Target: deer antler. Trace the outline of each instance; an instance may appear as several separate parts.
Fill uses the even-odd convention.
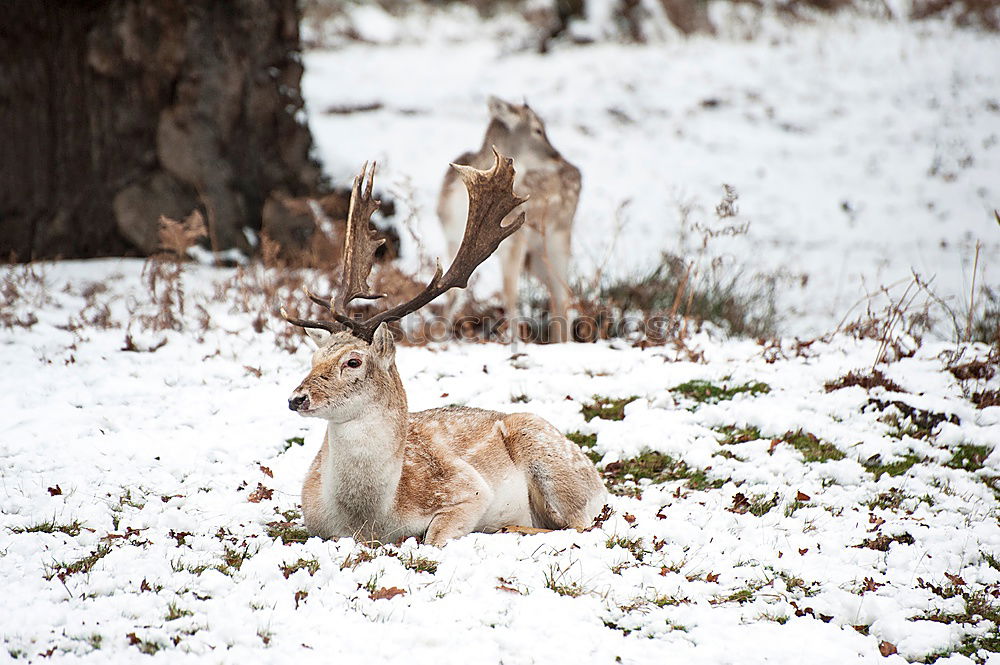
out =
[[[347,305],[356,298],[378,299],[381,295],[368,294],[367,278],[371,270],[375,251],[380,244],[369,224],[369,218],[379,204],[371,199],[373,169],[362,195],[361,183],[366,174],[366,166],[354,181],[344,253],[344,273],[337,299],[324,299],[307,292],[311,300],[330,309],[337,322],[365,341],[371,342],[375,331],[380,324],[396,321],[419,309],[452,288],[465,288],[474,270],[496,251],[501,242],[520,228],[525,218],[523,211],[510,225],[502,226],[502,220],[515,208],[526,200],[513,194],[514,172],[511,159],[500,155],[494,147],[495,163],[489,171],[482,171],[469,166],[451,164],[461,176],[469,193],[469,209],[465,233],[454,260],[445,274],[438,261],[435,273],[425,288],[413,299],[363,320],[352,318],[345,314]],[[332,332],[340,327],[333,323],[288,318],[282,309],[282,317],[294,325],[324,329]]]
[[[343,274],[336,304],[338,310],[345,311],[350,302],[356,298],[373,299],[382,298],[386,294],[370,294],[367,280],[373,265],[375,251],[385,242],[371,226],[370,219],[381,203],[371,197],[375,167],[373,162],[371,172],[367,171],[368,162],[364,163],[360,175],[354,178],[347,223],[343,259]],[[368,176],[365,184],[366,171]]]

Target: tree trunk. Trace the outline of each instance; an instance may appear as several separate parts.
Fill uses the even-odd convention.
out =
[[[0,39],[0,258],[30,259],[152,253],[157,250],[157,222],[160,214],[181,218],[197,207],[207,216],[213,248],[250,250],[243,229],[260,230],[263,204],[272,193],[295,196],[316,192],[321,184],[320,168],[309,156],[312,140],[303,115],[297,0],[145,0],[61,1],[16,0],[5,3]]]

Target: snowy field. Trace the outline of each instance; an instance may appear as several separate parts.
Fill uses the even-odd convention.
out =
[[[634,349],[624,344],[526,346],[518,357],[499,344],[401,347],[398,362],[413,410],[455,404],[538,413],[594,450],[614,489],[612,516],[596,529],[533,535],[470,535],[439,549],[412,541],[375,548],[351,541],[300,540],[299,485],[322,436],[322,423],[295,417],[284,403],[309,366],[306,344],[291,356],[276,345],[285,326],[275,319],[255,334],[248,314],[234,314],[223,285],[232,271],[191,267],[186,277],[186,332],[153,332],[133,323],[130,353],[122,323],[150,312],[139,260],[64,263],[45,267],[38,280],[8,267],[3,275],[21,294],[7,314],[34,325],[0,329],[2,452],[0,549],[2,657],[103,663],[141,661],[151,654],[163,662],[650,663],[793,663],[920,662],[934,654],[953,654],[936,662],[969,663],[966,654],[997,643],[1000,584],[1000,452],[1000,407],[976,409],[966,396],[998,385],[999,379],[958,382],[945,368],[949,345],[926,344],[912,357],[882,367],[893,388],[824,390],[850,370],[871,367],[877,344],[843,337],[801,349],[695,337],[690,344],[703,362],[680,360],[671,348]],[[614,403],[588,422],[583,412],[595,399],[636,398],[617,413]],[[623,462],[659,470],[652,480],[630,480]],[[967,350],[963,362],[975,360],[981,349]],[[700,402],[714,388],[728,392]]]
[[[737,188],[743,219],[751,222],[749,234],[718,245],[718,252],[750,273],[780,276],[780,303],[785,333],[812,335],[832,329],[865,294],[910,277],[913,268],[956,306],[968,297],[975,241],[984,242],[979,283],[1000,284],[1000,236],[991,211],[1000,205],[1000,44],[997,35],[961,32],[940,23],[890,23],[842,17],[789,28],[772,21],[722,23],[729,35],[719,39],[665,37],[647,45],[624,45],[602,41],[589,46],[557,46],[544,57],[525,49],[524,30],[507,24],[481,26],[462,13],[396,23],[370,7],[355,17],[354,27],[368,43],[348,42],[334,49],[307,52],[303,87],[320,156],[336,179],[347,181],[365,160],[379,160],[382,185],[411,209],[429,254],[441,253],[443,242],[435,212],[437,196],[448,162],[480,145],[487,123],[486,99],[491,93],[517,102],[525,97],[546,121],[550,141],[583,172],[583,190],[575,224],[574,259],[576,275],[587,278],[602,264],[608,276],[637,273],[656,263],[663,250],[690,256],[702,237],[691,226],[711,220],[725,183]],[[483,293],[499,287],[499,269],[484,265]],[[327,113],[376,103],[382,106],[371,112]],[[691,209],[685,224],[680,208]]]
[[[558,46],[544,58],[524,50],[518,25],[477,25],[463,14],[397,22],[365,10],[354,26],[366,40],[306,53],[305,87],[312,126],[329,173],[342,182],[367,158],[381,161],[380,179],[434,254],[443,246],[432,210],[446,162],[481,141],[487,94],[527,99],[544,115],[553,143],[583,170],[584,186],[575,239],[577,274],[592,275],[617,237],[608,274],[638,271],[666,251],[690,251],[701,237],[684,224],[710,219],[724,182],[736,186],[750,233],[712,246],[752,272],[781,273],[785,341],[776,345],[695,335],[684,350],[613,343],[509,347],[460,343],[400,348],[397,359],[412,410],[456,404],[540,414],[591,452],[612,491],[610,516],[588,531],[466,536],[440,549],[410,541],[379,546],[302,537],[300,483],[322,437],[323,424],[291,414],[285,401],[307,371],[311,348],[277,319],[253,320],[275,304],[235,283],[232,269],[185,268],[182,331],[157,331],[141,260],[104,260],[0,268],[0,658],[40,662],[405,663],[409,665],[649,663],[707,664],[1000,663],[1000,420],[1000,406],[976,407],[977,394],[1000,389],[985,347],[926,340],[912,356],[882,366],[883,386],[834,386],[852,370],[868,371],[878,355],[878,342],[841,335],[802,345],[789,336],[830,331],[864,291],[920,271],[947,297],[967,295],[974,242],[983,240],[980,283],[998,283],[999,234],[989,216],[1000,193],[1000,41],[934,23],[911,25],[846,18],[802,26],[730,24],[719,39],[656,37],[650,45]],[[374,104],[376,111],[329,115],[326,108]],[[485,266],[479,289],[496,284],[496,266]]]

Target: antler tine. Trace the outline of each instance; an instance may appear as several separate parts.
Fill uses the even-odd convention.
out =
[[[502,226],[502,220],[516,207],[528,199],[513,194],[514,172],[511,159],[500,155],[494,146],[495,164],[489,171],[482,171],[469,166],[452,164],[462,177],[469,194],[469,209],[465,233],[455,258],[447,272],[442,275],[441,264],[437,262],[435,274],[422,292],[412,299],[354,325],[349,324],[356,335],[370,341],[379,325],[384,322],[393,322],[419,309],[452,288],[465,288],[474,270],[496,250],[501,242],[520,228],[525,218],[523,211],[510,225]]]
[[[488,171],[481,171],[469,166],[451,164],[461,176],[469,193],[469,209],[465,232],[455,259],[444,277],[444,283],[451,287],[465,288],[473,271],[492,254],[496,251],[502,241],[519,229],[524,222],[525,216],[523,212],[510,224],[504,226],[500,223],[513,209],[528,200],[513,194],[514,171],[511,158],[502,157],[494,145],[495,165]]]
[[[343,330],[343,326],[337,323],[322,321],[301,319],[288,316],[287,312],[283,306],[279,310],[281,317],[288,322],[294,325],[304,328],[310,328],[326,330],[331,333],[336,333]]]
[[[311,292],[307,287],[303,287],[303,290],[309,299],[316,304],[331,310],[333,309],[333,297],[325,297],[319,296]]]
[[[373,266],[375,251],[385,242],[371,226],[370,219],[381,203],[371,197],[375,167],[373,162],[370,172],[366,161],[359,175],[354,178],[348,214],[343,260],[343,275],[335,305],[342,315],[350,302],[357,298],[370,299],[378,299],[385,295],[371,293],[367,280]]]

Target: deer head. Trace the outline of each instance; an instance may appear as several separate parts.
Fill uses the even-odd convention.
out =
[[[386,324],[382,322],[376,330],[370,344],[346,331],[327,335],[313,355],[311,371],[295,390],[288,401],[289,408],[303,416],[321,418],[335,422],[346,422],[360,417],[375,404],[391,410],[406,411],[405,393],[394,362],[395,344]]]
[[[486,136],[489,145],[493,145],[504,154],[510,155],[517,161],[519,170],[528,170],[543,169],[548,166],[554,167],[562,157],[549,141],[543,121],[526,103],[522,105],[512,104],[496,97],[491,96],[488,101],[491,123]]]
[[[352,317],[348,308],[354,299],[379,299],[384,295],[372,293],[368,283],[375,251],[381,243],[369,219],[380,203],[371,197],[375,168],[368,171],[366,163],[353,184],[342,263],[342,276],[336,297],[323,297],[307,292],[311,300],[330,310],[335,321],[306,320],[290,317],[282,307],[281,314],[288,322],[306,329],[319,343],[310,373],[289,399],[289,408],[307,416],[349,420],[374,401],[384,403],[391,392],[401,393],[405,411],[405,398],[394,363],[395,346],[387,325],[423,307],[452,288],[465,288],[474,270],[494,252],[502,241],[516,231],[524,222],[523,211],[513,223],[502,225],[503,218],[527,199],[513,195],[514,172],[511,159],[502,156],[494,149],[495,163],[488,171],[452,164],[462,177],[469,194],[469,208],[464,237],[448,272],[443,272],[439,261],[434,275],[423,291],[411,300],[364,319]]]

